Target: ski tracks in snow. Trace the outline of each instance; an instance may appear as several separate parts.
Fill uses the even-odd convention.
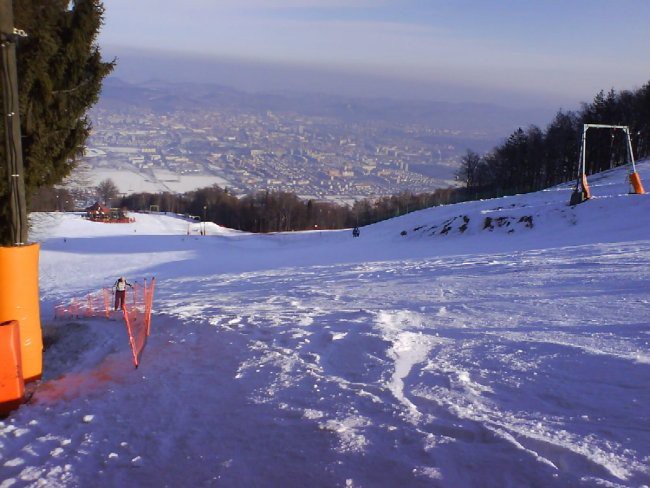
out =
[[[198,287],[191,281],[192,297],[184,293],[182,281],[173,295],[159,297],[159,310],[182,318],[247,335],[252,353],[238,368],[237,379],[247,385],[252,402],[274,405],[289,416],[295,415],[336,436],[335,449],[343,454],[377,460],[401,448],[394,470],[396,478],[430,483],[443,478],[446,486],[475,485],[481,478],[487,487],[526,482],[526,478],[543,479],[548,486],[591,485],[595,480],[615,486],[650,480],[647,459],[650,447],[636,425],[647,421],[648,395],[634,369],[648,366],[646,323],[638,323],[639,315],[649,307],[642,297],[650,274],[649,253],[633,246],[635,275],[629,276],[631,250],[623,244],[582,248],[578,259],[571,248],[504,255],[476,256],[282,269],[208,277]],[[492,475],[485,479],[485,463],[493,463]],[[513,458],[521,465],[513,475]],[[629,378],[616,375],[630,369]],[[593,368],[600,371],[593,380]]]
[[[156,289],[155,328],[139,375],[119,370],[118,358],[130,369],[128,351],[110,342],[94,350],[102,355],[95,363],[80,361],[87,371],[73,371],[51,382],[37,394],[40,404],[18,412],[17,423],[0,423],[0,449],[11,454],[0,459],[0,471],[8,474],[5,486],[35,483],[39,475],[54,486],[87,482],[100,470],[99,486],[111,486],[126,479],[125,470],[145,481],[173,461],[180,466],[171,482],[290,485],[298,480],[313,486],[594,486],[638,486],[650,484],[650,410],[648,340],[650,251],[644,242],[560,248],[542,251],[265,269],[235,273],[176,274],[160,281]],[[162,418],[151,418],[145,411],[132,413],[143,431],[132,432],[133,419],[123,419],[123,405],[150,404]],[[128,387],[114,387],[119,378],[130,378]],[[248,469],[252,464],[262,466],[256,475]],[[109,387],[92,388],[104,380]],[[41,429],[39,417],[50,422]],[[203,446],[212,447],[207,458]]]

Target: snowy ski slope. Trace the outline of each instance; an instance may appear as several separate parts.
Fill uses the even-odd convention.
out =
[[[0,423],[0,488],[31,486],[161,486],[536,487],[650,487],[650,195],[628,195],[624,170],[618,169],[589,178],[595,199],[574,208],[567,206],[571,190],[568,185],[526,195],[427,209],[361,229],[361,238],[353,239],[350,230],[253,235],[208,225],[208,236],[187,235],[188,223],[172,216],[135,214],[136,223],[117,225],[91,223],[71,214],[33,214],[31,237],[42,243],[41,268],[42,316],[47,339],[44,378],[31,402]],[[111,284],[120,274],[132,281],[156,275],[157,285],[151,336],[140,369],[134,371],[122,323],[97,319],[55,324],[51,318],[55,303]],[[643,181],[650,187],[650,161],[637,165]]]

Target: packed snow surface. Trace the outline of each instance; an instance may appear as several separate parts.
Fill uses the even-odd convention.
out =
[[[572,189],[567,185],[536,193],[428,209],[361,229],[361,236],[353,239],[350,230],[253,235],[207,225],[207,236],[195,236],[196,226],[174,216],[135,214],[134,224],[98,224],[72,214],[33,214],[31,237],[42,244],[40,275],[43,320],[46,343],[44,377],[30,401],[0,423],[0,487],[116,486],[449,487],[650,487],[650,195],[629,195],[623,169],[590,177],[594,199],[573,208],[567,205]],[[120,274],[131,281],[157,277],[152,332],[139,369],[133,368],[126,332],[118,317],[54,322],[52,307],[66,299],[111,285]],[[650,162],[638,165],[641,178],[650,185]]]

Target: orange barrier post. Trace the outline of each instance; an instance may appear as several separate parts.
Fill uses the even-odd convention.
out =
[[[144,304],[144,316],[146,332],[147,337],[150,333],[150,323],[149,309],[150,311],[149,305],[150,287],[147,286],[147,280],[144,278],[143,298]]]
[[[13,320],[17,321],[19,325],[21,346],[22,370],[22,375],[25,382],[36,380],[42,376],[42,355],[43,347],[40,314],[38,280],[38,261],[40,247],[38,243],[30,245],[9,247],[0,247],[0,323]]]
[[[87,317],[91,317],[94,315],[93,306],[93,302],[92,295],[89,293],[87,296],[87,307],[85,312],[85,316]]]
[[[132,350],[133,360],[135,368],[138,368],[140,356],[144,345],[140,346],[138,343],[136,336],[137,332],[135,329],[137,318],[135,313],[131,314],[125,304],[123,310],[123,314],[128,335],[131,349]]]
[[[629,175],[629,179],[632,189],[631,193],[638,194],[646,194],[639,175],[637,172],[631,172]]]
[[[0,414],[6,414],[15,409],[21,404],[24,396],[24,383],[22,373],[20,331],[19,324],[16,320],[0,323]]]
[[[152,278],[150,286],[149,285],[145,306],[145,310],[146,332],[147,336],[150,335],[151,317],[153,301],[154,292],[155,284],[155,278]]]
[[[73,298],[70,305],[69,309],[70,313],[73,318],[79,318],[79,307],[76,298]]]

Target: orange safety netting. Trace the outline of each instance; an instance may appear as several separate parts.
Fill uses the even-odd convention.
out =
[[[71,299],[69,303],[55,306],[54,310],[56,319],[71,318],[94,317],[101,316],[110,317],[110,297],[112,293],[110,289],[103,289],[97,292],[89,293],[83,297],[76,297]]]
[[[132,289],[130,300],[128,298],[123,309],[123,314],[129,336],[130,343],[133,355],[134,364],[137,369],[141,359],[142,352],[146,344],[147,338],[150,333],[150,321],[155,283],[155,278],[153,278],[150,284],[145,280],[143,285],[135,284]]]
[[[127,289],[122,314],[126,327],[133,356],[134,366],[138,367],[141,360],[142,353],[149,335],[151,326],[151,316],[155,284],[155,277],[148,283],[146,278],[142,284],[135,283],[132,288]],[[83,297],[72,298],[69,303],[54,306],[55,319],[63,319],[93,317],[103,316],[110,319],[113,304],[114,292],[109,288],[104,288],[98,291],[90,293]]]

